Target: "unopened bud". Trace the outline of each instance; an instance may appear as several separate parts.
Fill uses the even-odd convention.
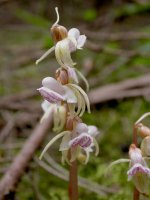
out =
[[[63,85],[68,84],[68,74],[66,70],[64,69],[60,69],[56,71],[56,75],[55,75],[57,80]]]
[[[67,29],[63,26],[56,24],[57,25],[53,25],[51,29],[52,39],[53,37],[54,42],[56,42],[57,44],[57,42],[62,40],[66,38],[68,34]]]
[[[145,156],[150,156],[150,136],[145,137],[142,141],[141,146],[142,155]]]
[[[142,137],[145,137],[150,136],[150,127],[149,129],[146,125],[145,127],[142,123],[140,123],[136,125],[137,130],[137,134]]]

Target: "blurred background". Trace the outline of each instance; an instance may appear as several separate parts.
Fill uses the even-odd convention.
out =
[[[79,28],[82,34],[86,35],[88,39],[84,49],[73,54],[73,60],[78,63],[77,68],[81,70],[88,80],[90,85],[89,98],[90,96],[92,114],[84,114],[83,119],[85,123],[97,125],[101,132],[98,139],[100,150],[98,157],[91,155],[89,163],[86,166],[79,164],[79,175],[84,177],[86,188],[80,187],[80,199],[93,200],[120,200],[131,199],[133,184],[127,181],[127,176],[128,164],[120,164],[112,168],[110,172],[106,174],[106,169],[111,162],[120,158],[127,158],[129,145],[132,141],[132,130],[134,122],[145,112],[150,111],[150,0],[92,0],[86,1],[74,0],[68,1],[40,0],[36,1],[30,0],[0,0],[0,17],[1,21],[0,28],[0,96],[0,127],[1,131],[0,136],[0,176],[2,177],[7,171],[14,159],[30,136],[37,125],[42,115],[41,105],[42,99],[36,90],[41,84],[41,80],[46,76],[53,76],[58,66],[53,53],[36,67],[35,60],[39,58],[45,51],[53,45],[50,33],[50,28],[56,19],[55,7],[59,7],[60,19],[60,24],[66,26],[68,30],[73,27]],[[57,174],[65,174],[64,169],[68,169],[67,165],[60,169],[61,161],[61,157],[58,148],[59,142],[52,146],[43,165],[37,159],[42,149],[49,139],[55,135],[50,130],[40,147],[30,162],[26,171],[21,178],[15,192],[15,199],[27,200],[28,199],[45,200],[49,199],[56,200],[67,200],[67,181],[65,180],[66,175],[61,177]],[[144,123],[149,125],[149,119]]]

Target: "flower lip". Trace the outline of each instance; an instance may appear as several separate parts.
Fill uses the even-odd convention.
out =
[[[70,141],[69,144],[70,147],[77,147],[78,145],[82,147],[82,148],[86,148],[90,146],[92,143],[92,137],[90,136],[86,133],[82,133],[82,134],[75,138]]]
[[[130,168],[127,173],[129,177],[133,177],[134,176],[138,173],[147,174],[149,177],[150,175],[150,169],[147,167],[145,167],[139,163],[134,164],[136,165],[132,165],[134,166]]]
[[[60,101],[63,101],[64,99],[62,96],[55,92],[47,88],[43,87],[42,87],[38,89],[37,89],[44,98],[45,99],[49,102],[52,103],[56,103]]]

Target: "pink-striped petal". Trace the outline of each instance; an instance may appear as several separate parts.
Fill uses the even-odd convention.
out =
[[[44,87],[40,87],[42,88],[36,89],[39,91],[42,97],[43,95],[44,99],[51,103],[57,103],[64,100],[64,98],[59,94],[53,91],[48,89],[49,88]]]
[[[150,169],[148,167],[144,167],[144,166],[138,163],[136,164],[132,167],[129,169],[127,173],[129,178],[135,176],[137,173],[146,174],[149,176],[150,176]]]
[[[90,146],[92,142],[92,138],[87,134],[86,133],[82,133],[81,135],[73,139],[69,142],[69,146],[72,147],[77,147],[78,145],[82,147],[82,148],[86,148]]]

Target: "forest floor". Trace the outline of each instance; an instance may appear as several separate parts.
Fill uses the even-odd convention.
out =
[[[106,85],[110,88],[104,94],[102,99],[102,91],[96,94],[96,102],[90,97],[93,102],[91,108],[92,114],[85,114],[83,117],[84,123],[96,125],[100,131],[100,137],[98,138],[100,149],[100,154],[96,157],[92,155],[89,162],[86,166],[79,164],[79,175],[87,180],[92,181],[99,185],[93,185],[93,192],[81,187],[79,191],[81,200],[104,200],[108,199],[115,200],[123,200],[132,198],[133,183],[127,181],[127,176],[128,164],[118,164],[109,171],[106,170],[110,163],[118,159],[128,157],[128,148],[132,141],[132,131],[134,122],[144,113],[150,111],[150,82],[148,81],[144,84],[137,78],[141,77],[145,80],[150,74],[150,17],[149,10],[143,6],[143,10],[136,5],[133,12],[129,12],[128,4],[124,4],[122,9],[112,8],[108,8],[104,15],[98,17],[94,20],[85,13],[80,23],[75,19],[75,23],[66,21],[64,22],[70,27],[74,27],[77,23],[82,32],[86,34],[89,39],[86,46],[83,50],[73,54],[73,59],[78,63],[77,67],[83,72],[89,81],[92,93],[96,88],[100,89]],[[55,59],[53,54],[38,66],[35,65],[35,60],[39,58],[52,44],[49,32],[49,26],[48,18],[43,18],[29,12],[24,8],[20,8],[15,12],[15,16],[18,21],[12,22],[9,17],[2,27],[0,34],[0,53],[1,57],[0,64],[0,92],[1,96],[0,103],[0,126],[1,130],[0,139],[0,172],[1,176],[5,173],[22,147],[24,143],[30,136],[42,116],[41,104],[42,100],[36,89],[41,86],[41,80],[46,76],[53,76],[57,66]],[[41,148],[37,151],[26,172],[22,177],[17,189],[16,194],[17,199],[25,200],[30,199],[45,200],[43,199],[63,200],[67,200],[67,181],[63,180],[64,178],[57,177],[57,171],[49,173],[44,167],[41,167],[37,159],[46,142],[55,135],[50,131],[45,140]],[[60,164],[61,166],[60,155],[58,151],[58,142],[49,151],[48,163],[50,163],[50,170]],[[130,81],[137,80],[138,84],[133,87],[133,81],[126,89],[122,88],[113,95],[111,91],[112,84],[122,85],[125,80]],[[99,191],[100,186],[104,192],[105,195]],[[65,165],[63,169],[67,169],[67,165]],[[148,119],[146,124],[149,125]]]

